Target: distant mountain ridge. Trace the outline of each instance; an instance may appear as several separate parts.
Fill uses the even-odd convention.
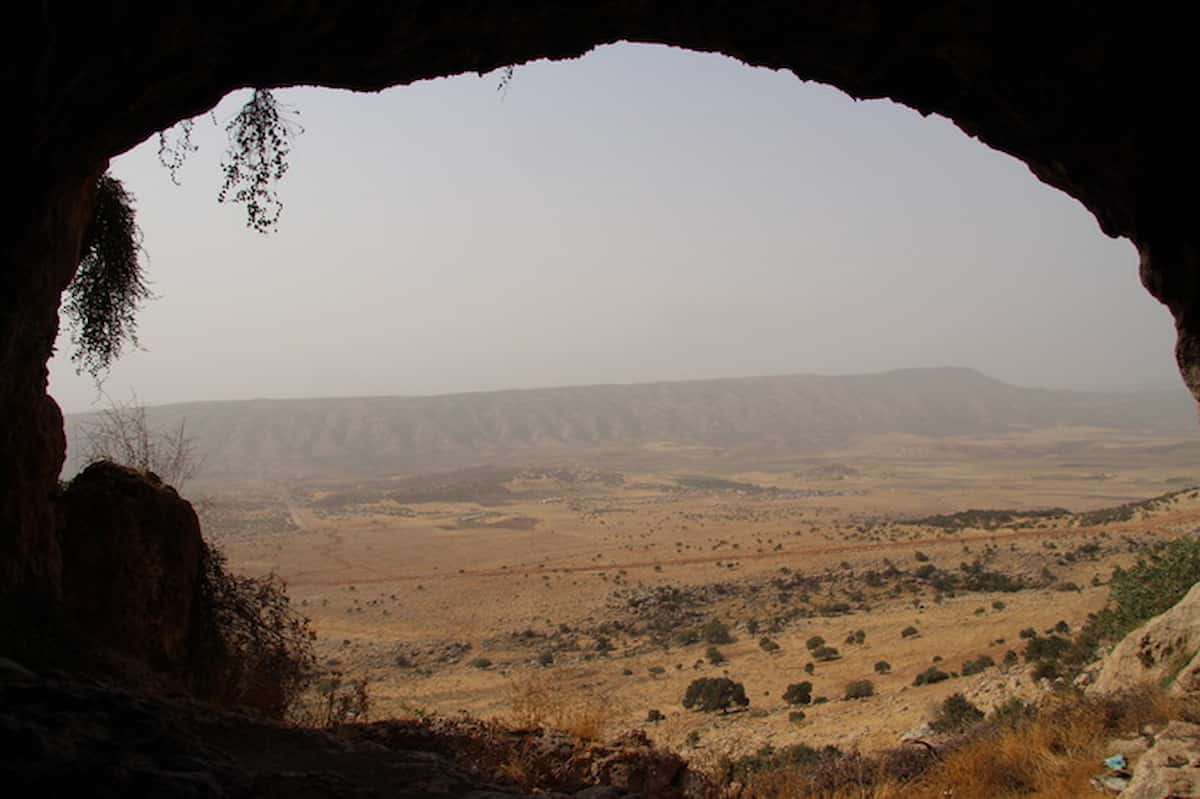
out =
[[[984,434],[1067,425],[1180,432],[1197,429],[1195,406],[1185,388],[1174,392],[1098,393],[1027,388],[1010,385],[966,368],[926,368],[847,376],[801,375],[513,390],[421,397],[383,397],[193,402],[153,407],[148,413],[153,426],[171,426],[183,419],[205,457],[205,473],[211,476],[276,478],[329,474],[379,474],[464,466],[486,462],[524,463],[696,447],[748,453],[800,453],[829,447],[862,435],[889,433],[932,435]],[[68,416],[69,441],[75,443],[90,414]]]

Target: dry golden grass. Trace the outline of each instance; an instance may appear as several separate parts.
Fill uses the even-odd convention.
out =
[[[546,728],[555,729],[584,740],[599,741],[623,713],[623,709],[609,694],[576,687],[565,691],[562,684],[571,677],[564,669],[549,672],[524,675],[514,680],[508,688],[509,711],[507,721],[515,727],[525,729]]]
[[[953,751],[915,780],[902,782],[887,773],[886,759],[864,762],[851,756],[827,765],[804,770],[786,769],[754,775],[745,786],[726,793],[739,799],[925,799],[1004,799],[1014,797],[1041,799],[1076,799],[1089,793],[1089,778],[1102,770],[1101,761],[1110,754],[1109,740],[1134,734],[1145,725],[1183,718],[1194,720],[1200,712],[1200,703],[1167,695],[1163,690],[1150,686],[1116,698],[1090,698],[1072,694],[1052,698],[1032,720],[1009,727],[993,727]],[[828,769],[829,788],[813,786],[822,780],[821,769]]]

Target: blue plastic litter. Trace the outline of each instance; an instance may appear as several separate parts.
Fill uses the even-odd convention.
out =
[[[1104,765],[1111,770],[1123,770],[1127,764],[1125,757],[1119,753],[1108,758],[1104,761]]]

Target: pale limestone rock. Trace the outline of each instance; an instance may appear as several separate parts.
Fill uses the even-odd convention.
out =
[[[1147,683],[1171,683],[1174,691],[1188,692],[1200,689],[1200,660],[1196,657],[1200,649],[1200,582],[1171,609],[1147,622],[1124,639],[1104,659],[1094,683],[1087,688],[1088,693],[1112,693]]]

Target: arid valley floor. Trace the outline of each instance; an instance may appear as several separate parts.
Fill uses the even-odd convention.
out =
[[[277,571],[318,632],[322,664],[370,680],[374,717],[437,713],[520,719],[523,711],[572,715],[616,732],[635,727],[695,758],[799,742],[870,750],[892,745],[949,694],[964,691],[983,708],[1029,688],[1004,669],[1006,652],[1022,650],[1022,629],[1076,628],[1104,603],[1112,567],[1131,563],[1146,543],[1190,533],[1200,525],[1198,442],[1191,436],[1083,427],[1059,427],[979,436],[873,435],[837,448],[793,457],[733,458],[701,448],[652,447],[629,462],[611,458],[533,466],[487,466],[363,479],[248,480],[199,502],[206,535],[219,542],[235,568],[257,574]],[[722,674],[745,684],[751,705],[741,713],[705,714],[684,710],[680,700],[693,678]],[[782,697],[788,685],[809,680],[818,699],[799,720]],[[734,641],[715,645],[724,661],[712,664],[703,628],[714,619],[726,625]],[[913,686],[915,677],[934,663],[955,677],[935,685]],[[872,679],[875,696],[844,700],[848,682]],[[961,676],[963,664],[986,654],[998,665],[973,676]],[[833,659],[817,660],[806,644],[815,635],[839,652]]]

